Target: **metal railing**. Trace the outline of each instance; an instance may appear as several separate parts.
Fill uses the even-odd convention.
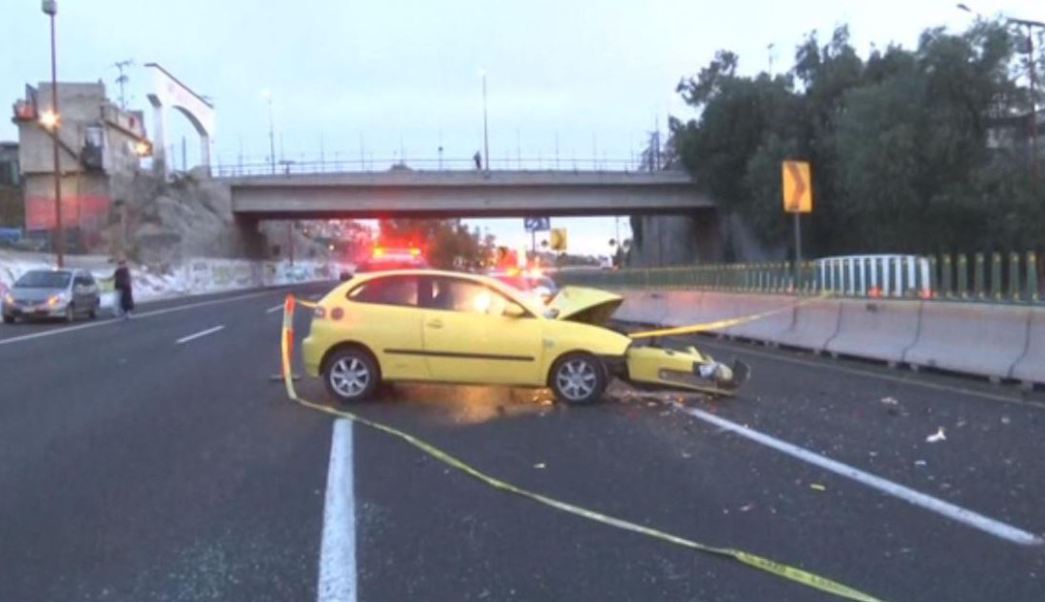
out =
[[[733,264],[711,264],[658,268],[628,268],[616,270],[561,270],[555,276],[559,283],[601,287],[684,288],[750,293],[815,295],[826,293],[849,297],[884,298],[912,298],[1002,303],[1042,303],[1045,298],[1045,276],[1037,252],[952,254],[925,256],[855,256],[803,262],[797,274],[793,262]]]
[[[336,173],[385,172],[391,170],[439,171],[477,171],[473,158],[384,158],[362,157],[354,159],[338,158],[322,160],[304,157],[299,160],[281,160],[273,164],[269,162],[229,163],[216,163],[211,170],[214,177],[232,177]],[[540,171],[584,171],[629,172],[642,171],[640,162],[632,159],[556,157],[523,158],[492,158],[488,167],[492,170]]]

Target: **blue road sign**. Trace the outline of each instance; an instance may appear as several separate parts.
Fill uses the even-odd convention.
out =
[[[531,232],[550,231],[550,218],[545,216],[546,217],[528,217],[524,218],[524,225],[527,232]]]

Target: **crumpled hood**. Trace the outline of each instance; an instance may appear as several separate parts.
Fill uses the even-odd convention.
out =
[[[603,325],[607,323],[612,315],[624,300],[621,296],[605,291],[591,288],[567,286],[560,290],[552,300],[548,303],[548,307],[559,311],[555,319],[564,320],[569,320],[597,325]]]

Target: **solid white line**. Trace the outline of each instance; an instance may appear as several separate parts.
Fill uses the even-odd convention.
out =
[[[357,580],[353,458],[352,421],[344,419],[334,421],[326,489],[317,596],[318,602],[355,602],[357,598]]]
[[[266,310],[265,314],[271,314],[281,310],[284,308],[284,304],[281,303]]]
[[[174,344],[183,344],[202,337],[218,332],[224,329],[225,325],[221,325],[178,339]]]
[[[694,417],[793,457],[878,490],[885,493],[1008,541],[1023,545],[1042,545],[1045,541],[1041,537],[1026,531],[931,496],[922,493],[813,452],[698,409],[686,407],[676,403],[675,407]]]
[[[218,304],[233,302],[273,294],[273,290],[232,297],[219,299],[168,308],[133,314],[132,320],[138,320],[181,311]],[[124,323],[119,319],[111,319],[56,329],[4,339],[0,340],[0,346],[34,339],[52,336],[85,329]]]

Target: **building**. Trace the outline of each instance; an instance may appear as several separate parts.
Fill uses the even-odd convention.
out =
[[[58,83],[58,134],[62,201],[61,205],[62,223],[70,251],[83,251],[99,246],[102,230],[109,221],[114,176],[129,175],[138,169],[141,157],[150,150],[141,112],[123,111],[107,98],[104,83]],[[25,226],[29,237],[51,238],[56,220],[53,143],[52,132],[42,121],[49,111],[52,103],[51,83],[43,83],[35,88],[27,85],[25,97],[13,105],[13,121],[19,128],[18,162],[24,192]]]

